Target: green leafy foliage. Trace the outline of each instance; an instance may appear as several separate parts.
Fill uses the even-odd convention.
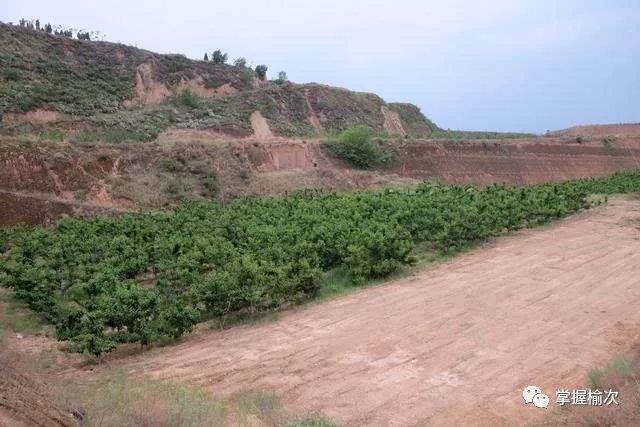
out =
[[[174,96],[174,103],[179,106],[184,106],[195,109],[195,108],[199,108],[201,104],[200,99],[197,95],[190,90],[186,89],[178,93]]]
[[[217,50],[213,52],[212,57],[212,61],[217,64],[222,64],[226,63],[228,58],[228,54],[224,53],[220,50]]]
[[[266,77],[266,73],[268,69],[269,68],[265,65],[257,65],[255,68],[256,75],[261,79],[263,79]]]
[[[66,132],[62,130],[56,129],[49,129],[40,133],[40,140],[45,141],[50,141],[59,142],[63,141],[66,135]]]
[[[334,141],[328,141],[324,145],[327,149],[337,157],[342,159],[354,167],[362,169],[372,169],[387,163],[393,158],[393,152],[388,149],[384,149],[373,140],[375,133],[369,126],[357,125],[345,130],[339,134],[338,139]]]
[[[3,76],[5,80],[10,81],[15,81],[19,80],[20,75],[17,69],[6,67],[3,70]]]
[[[220,190],[220,184],[218,178],[214,172],[208,172],[202,179],[202,184],[205,190],[205,195],[214,199],[218,194]]]
[[[302,301],[318,293],[322,276],[333,270],[356,283],[387,275],[411,261],[414,244],[447,254],[501,233],[559,218],[588,206],[587,195],[640,191],[640,172],[625,172],[608,178],[582,180],[525,187],[490,186],[483,188],[425,183],[415,189],[344,193],[307,191],[285,198],[242,199],[224,206],[209,202],[183,204],[174,211],[125,215],[118,218],[64,219],[53,229],[22,229],[6,233],[0,265],[0,283],[13,289],[14,294],[56,327],[59,339],[70,341],[73,350],[99,355],[115,348],[119,343],[134,342],[144,344],[177,338],[190,331],[201,317],[270,310]]]
[[[234,66],[239,68],[243,68],[247,67],[247,61],[244,57],[240,57],[236,59],[233,64]]]
[[[286,72],[285,71],[281,71],[279,72],[278,73],[278,78],[273,81],[275,83],[279,85],[281,85],[288,81],[288,77]]]

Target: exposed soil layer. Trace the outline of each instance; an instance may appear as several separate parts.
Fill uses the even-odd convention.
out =
[[[48,225],[63,217],[88,217],[100,215],[108,216],[124,212],[126,211],[122,209],[114,209],[106,208],[88,203],[59,200],[44,194],[13,193],[0,190],[0,224],[37,224]]]
[[[581,144],[566,138],[539,138],[508,140],[488,140],[472,142],[432,140],[395,140],[399,153],[393,167],[371,171],[355,170],[324,152],[319,139],[285,139],[271,136],[266,119],[258,113],[254,116],[257,134],[262,134],[264,138],[230,139],[214,132],[187,130],[167,132],[154,143],[86,144],[4,141],[0,145],[0,199],[3,209],[0,213],[0,224],[30,223],[35,224],[47,223],[65,215],[85,215],[93,212],[167,208],[187,198],[228,200],[247,195],[278,195],[305,188],[319,188],[339,190],[368,188],[437,179],[447,183],[488,185],[492,183],[527,184],[609,175],[617,171],[640,168],[640,138],[619,137],[606,146],[600,139],[586,139]],[[216,179],[216,193],[204,187],[212,173]]]
[[[626,350],[638,336],[640,293],[640,200],[614,199],[610,203],[559,222],[550,227],[524,231],[497,240],[425,272],[338,299],[287,312],[277,321],[212,332],[132,361],[139,372],[201,384],[215,392],[227,395],[244,388],[263,388],[275,391],[292,407],[324,413],[349,425],[441,425],[522,423],[543,417],[546,411],[522,403],[521,390],[533,383],[555,399],[555,389],[581,386],[589,369]]]
[[[608,175],[620,170],[640,169],[640,141],[636,138],[621,138],[616,140],[614,144],[607,146],[598,140],[586,141],[580,144],[565,139],[553,138],[535,138],[515,140],[488,140],[476,142],[461,142],[423,141],[407,143],[402,152],[394,172],[401,175],[424,179],[439,179],[448,183],[467,184],[471,183],[485,185],[493,183],[515,184],[520,185]]]

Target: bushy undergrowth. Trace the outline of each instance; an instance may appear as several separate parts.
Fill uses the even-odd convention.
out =
[[[190,90],[187,89],[178,93],[174,95],[173,99],[173,103],[178,106],[183,106],[191,108],[199,108],[201,104],[200,98],[194,93]]]
[[[374,140],[375,132],[369,126],[359,125],[347,129],[341,132],[336,139],[325,142],[324,145],[333,155],[344,160],[352,166],[362,169],[371,169],[389,163],[392,159],[394,154],[389,148],[385,149],[378,145]]]
[[[426,183],[415,189],[349,193],[305,192],[286,198],[243,199],[224,206],[214,203],[186,203],[174,211],[127,215],[119,218],[67,219],[60,221],[54,229],[31,229],[8,234],[12,242],[4,244],[6,253],[0,260],[0,283],[13,289],[16,295],[56,327],[59,339],[70,341],[74,350],[100,354],[126,342],[148,343],[180,337],[205,316],[269,310],[304,300],[318,292],[321,274],[338,267],[357,282],[388,275],[410,261],[414,243],[444,252],[453,252],[475,242],[507,231],[538,224],[570,214],[588,205],[587,194],[640,191],[640,172],[626,172],[604,179],[575,181],[526,187],[509,187],[494,185],[484,188]]]

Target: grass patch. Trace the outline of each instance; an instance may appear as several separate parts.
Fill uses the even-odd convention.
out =
[[[202,104],[200,98],[194,93],[190,90],[186,89],[174,95],[173,100],[174,105],[179,106],[183,106],[194,109],[200,108]]]
[[[320,415],[310,415],[303,418],[285,424],[286,427],[333,427],[338,425],[329,419]]]
[[[562,425],[599,426],[609,426],[638,425],[640,418],[640,379],[639,375],[640,355],[636,349],[633,354],[615,357],[611,362],[601,367],[593,368],[587,375],[589,386],[576,388],[587,388],[604,392],[610,390],[617,391],[619,396],[615,399],[620,403],[600,406],[578,405],[570,405],[551,411],[542,423],[535,425],[553,426]]]
[[[66,136],[66,132],[62,130],[54,129],[50,129],[52,130],[46,130],[41,133],[39,137],[41,141],[52,142],[62,142]]]
[[[255,391],[242,391],[237,393],[232,397],[232,401],[236,404],[241,413],[248,414],[255,416],[261,420],[268,420],[274,422],[278,413],[281,409],[281,403],[279,397],[273,393],[268,391],[259,390]]]
[[[352,275],[346,267],[340,266],[324,273],[319,285],[319,289],[316,294],[316,299],[324,299],[341,295],[348,293],[354,289],[353,279]]]
[[[116,129],[82,130],[76,132],[72,137],[72,142],[86,143],[93,142],[120,143],[129,141],[146,142],[153,140],[157,135],[157,133],[150,133],[140,130]]]
[[[180,172],[184,169],[184,165],[176,159],[172,157],[167,157],[159,160],[159,165],[161,169],[167,172]]]
[[[109,370],[96,379],[78,380],[67,379],[63,384],[56,384],[58,404],[70,412],[83,416],[81,425],[92,426],[122,426],[126,425],[145,426],[232,426],[243,425],[328,427],[337,425],[321,414],[313,414],[302,417],[291,413],[284,409],[278,396],[271,392],[260,390],[244,390],[236,393],[229,398],[224,398],[216,396],[203,387],[170,381],[139,377],[133,378],[121,371]]]
[[[94,426],[109,425],[113,426],[128,425],[151,426],[223,426],[228,416],[229,407],[226,403],[216,399],[207,391],[200,387],[184,385],[168,381],[155,380],[144,378],[129,379],[126,374],[119,372],[112,372],[108,375],[103,375],[97,382],[83,385],[71,384],[64,388],[61,404],[73,411],[84,414],[83,425]]]
[[[45,326],[39,316],[27,307],[27,305],[15,299],[10,290],[0,287],[0,319],[3,326],[8,330],[18,333],[24,333],[33,334],[41,331]]]
[[[616,382],[620,379],[635,378],[637,375],[637,369],[630,360],[624,357],[618,356],[611,362],[603,367],[596,367],[589,371],[588,378],[590,386],[595,389],[601,389],[615,387]]]

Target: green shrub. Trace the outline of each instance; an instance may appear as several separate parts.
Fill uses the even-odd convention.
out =
[[[255,72],[257,76],[261,79],[263,79],[267,76],[266,75],[268,68],[266,65],[257,65],[255,68]]]
[[[344,160],[352,166],[362,169],[371,169],[388,163],[393,157],[391,150],[384,150],[372,140],[375,135],[373,130],[367,126],[359,125],[350,128],[340,133],[337,140],[327,142],[323,145],[335,156]]]
[[[201,107],[201,101],[199,97],[189,89],[187,89],[177,93],[174,97],[174,103],[180,106],[184,106],[195,109]]]
[[[235,60],[233,65],[236,67],[241,68],[245,68],[247,64],[246,58],[240,57]]]
[[[219,64],[225,64],[228,58],[228,54],[224,53],[220,50],[217,50],[213,52],[212,56],[212,60],[213,62]]]
[[[13,88],[8,88],[8,90],[0,91],[0,98],[4,98],[4,101],[11,106],[10,110],[13,110],[19,112],[27,112],[36,106],[36,101],[30,92],[23,90],[10,90]]]
[[[134,130],[115,128],[109,128],[107,129],[85,129],[77,131],[70,139],[74,142],[82,142],[80,143],[95,142],[120,143],[130,141],[135,141],[144,142],[152,140],[157,136],[157,132],[150,132],[143,130]]]
[[[15,69],[7,67],[6,66],[3,70],[3,76],[5,80],[10,81],[16,81],[18,80],[20,76],[19,72]]]
[[[218,195],[220,189],[220,185],[217,176],[212,172],[208,172],[202,180],[202,184],[206,191],[205,195],[213,198]]]
[[[286,72],[282,71],[281,70],[278,74],[278,78],[273,82],[279,85],[281,85],[288,81],[288,77]]]
[[[40,135],[40,140],[45,141],[59,142],[63,141],[66,135],[66,132],[61,130],[55,129],[51,129],[49,130],[43,131]]]
[[[159,165],[162,170],[169,172],[177,172],[182,170],[183,169],[183,165],[174,158],[170,157],[166,157],[168,158],[163,158],[159,161]]]

